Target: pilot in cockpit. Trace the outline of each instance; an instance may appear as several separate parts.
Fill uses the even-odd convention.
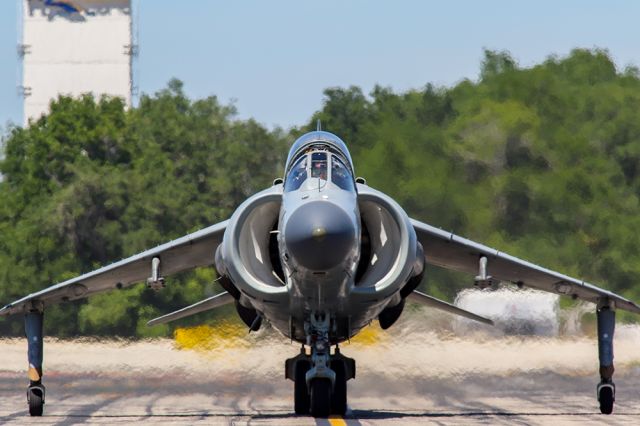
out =
[[[327,162],[326,153],[322,152],[316,152],[312,154],[312,163],[311,178],[319,178],[323,180],[327,180],[327,174],[328,176],[327,167]]]
[[[326,181],[327,177],[327,172],[326,163],[323,163],[317,162],[315,163],[314,164],[314,168],[312,172],[312,177],[316,177]]]

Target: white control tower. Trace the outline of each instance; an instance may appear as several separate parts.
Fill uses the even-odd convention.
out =
[[[22,30],[18,50],[22,58],[22,83],[21,90],[24,97],[24,125],[28,124],[28,119],[35,119],[48,112],[49,102],[60,94],[75,96],[90,92],[97,96],[104,94],[122,97],[130,107],[132,92],[132,58],[136,51],[133,37],[131,0],[22,0]]]

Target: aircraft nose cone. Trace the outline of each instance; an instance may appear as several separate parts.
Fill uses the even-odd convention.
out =
[[[325,201],[314,201],[305,204],[296,209],[287,221],[285,228],[285,243],[290,256],[302,266],[315,271],[321,271],[330,269],[342,263],[357,242],[354,224],[350,217],[343,209],[336,205]]]

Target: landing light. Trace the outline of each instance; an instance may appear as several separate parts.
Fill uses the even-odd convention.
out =
[[[326,236],[327,232],[325,228],[323,227],[315,227],[312,231],[312,236],[317,240],[321,241]]]

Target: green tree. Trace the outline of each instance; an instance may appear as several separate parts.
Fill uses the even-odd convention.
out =
[[[398,94],[377,86],[368,97],[358,96],[358,103],[365,114],[359,113],[354,155],[359,174],[367,178],[368,183],[395,197],[412,216],[552,268],[599,283],[629,296],[640,297],[640,260],[636,241],[639,229],[638,179],[640,154],[640,80],[637,69],[618,70],[606,51],[577,49],[565,58],[551,57],[532,68],[521,68],[508,52],[486,51],[478,82],[465,80],[450,88],[431,86]],[[353,125],[345,124],[346,103],[345,90],[333,89],[326,92],[325,107],[316,115],[332,125],[325,128],[339,135],[353,134]],[[431,292],[453,296],[457,290],[471,282],[470,278],[430,268],[428,272],[434,279],[426,279]],[[351,87],[349,93],[360,93]]]
[[[0,185],[0,300],[8,301],[225,219],[248,196],[266,187],[281,173],[279,161],[284,155],[286,144],[280,131],[269,132],[252,120],[238,121],[234,107],[219,104],[215,97],[192,101],[184,95],[181,82],[173,79],[168,87],[152,96],[143,96],[139,107],[126,110],[122,100],[104,97],[95,101],[90,95],[75,99],[62,97],[51,104],[51,113],[23,128],[13,128],[5,140],[5,158],[0,164],[4,179]],[[142,335],[167,332],[167,328],[148,329],[142,325],[151,317],[196,301],[213,292],[214,271],[209,268],[171,278],[167,289],[157,294],[142,285],[47,309],[47,332],[56,335],[88,334],[93,335]],[[19,318],[0,321],[0,332],[20,335],[22,326]]]

